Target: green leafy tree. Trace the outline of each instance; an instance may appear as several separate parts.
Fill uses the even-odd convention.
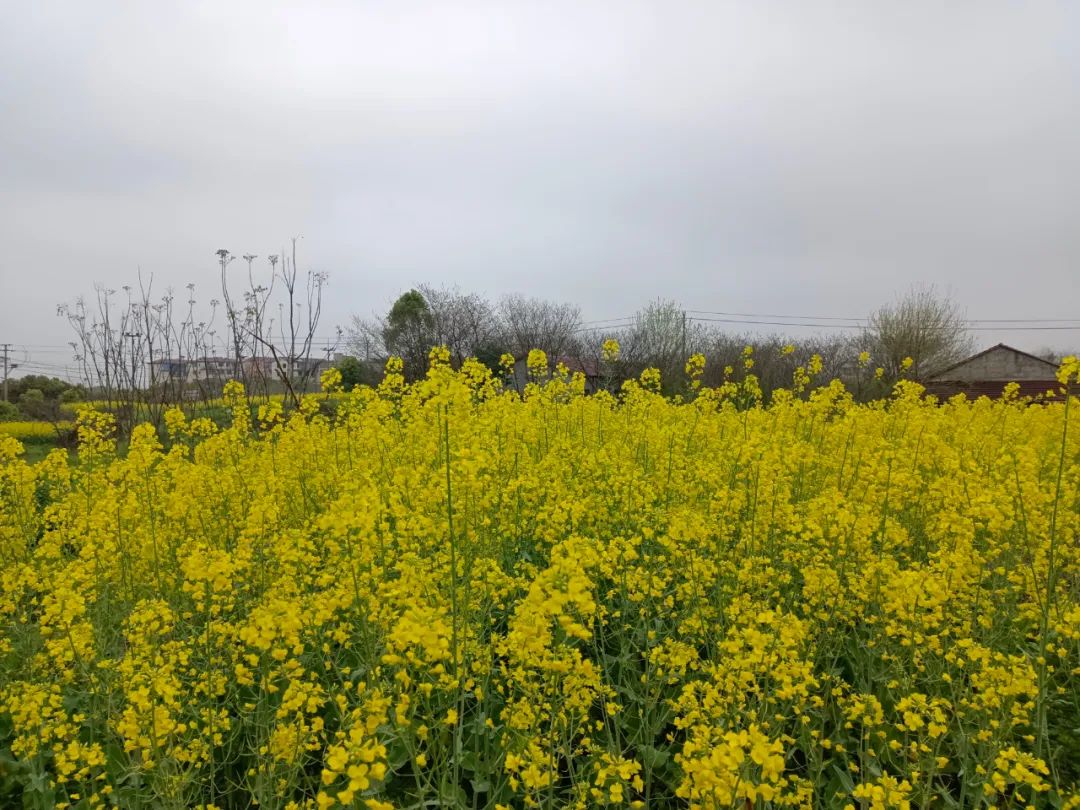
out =
[[[387,351],[391,354],[401,357],[405,365],[405,371],[408,378],[414,379],[422,375],[426,367],[427,355],[434,342],[433,318],[426,300],[420,292],[414,289],[401,295],[395,302],[388,313],[382,336]]]
[[[494,341],[490,341],[476,348],[475,353],[475,358],[497,375],[502,373],[500,362],[503,355],[507,350],[503,344]]]
[[[31,388],[24,391],[20,396],[18,402],[20,410],[30,419],[39,420],[54,419],[59,410],[59,402],[55,399],[47,399],[43,391],[37,388]]]
[[[54,377],[49,377],[42,375],[28,375],[11,380],[9,384],[9,395],[13,400],[17,400],[27,391],[34,389],[41,391],[44,398],[48,400],[59,399],[67,390],[85,391],[81,386],[73,386],[67,381]]]
[[[342,386],[345,391],[350,391],[358,385],[376,385],[379,380],[379,375],[369,363],[365,363],[354,356],[349,355],[341,359],[336,365],[342,376]]]

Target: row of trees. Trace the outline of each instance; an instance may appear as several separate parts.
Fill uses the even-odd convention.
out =
[[[8,382],[8,401],[0,401],[0,421],[8,421],[22,419],[56,421],[61,418],[61,405],[67,403],[76,403],[85,399],[87,393],[84,387],[58,378],[32,374],[12,379]]]
[[[504,352],[523,358],[530,349],[542,349],[551,357],[582,353],[581,310],[575,305],[513,295],[507,296],[494,303],[477,294],[422,285],[401,295],[385,316],[368,319],[354,318],[346,344],[353,354],[365,360],[381,360],[390,355],[402,357],[407,377],[415,378],[423,374],[431,346],[446,345],[454,363],[459,365],[466,357],[475,357],[494,368]]]
[[[356,359],[349,360],[348,370],[365,367],[369,378],[377,375],[377,365],[390,354],[403,358],[407,377],[416,378],[425,372],[428,352],[433,345],[447,345],[456,364],[473,355],[495,369],[503,352],[523,359],[531,348],[543,349],[551,360],[569,356],[589,367],[599,367],[604,340],[615,338],[620,344],[619,359],[605,366],[615,380],[637,376],[644,368],[657,367],[665,380],[680,380],[687,356],[698,352],[707,358],[705,383],[718,383],[727,371],[746,370],[745,346],[755,345],[753,369],[766,392],[789,383],[796,365],[804,365],[814,353],[823,358],[823,377],[857,377],[867,354],[881,371],[873,375],[883,389],[904,372],[918,378],[966,357],[973,349],[961,309],[952,299],[931,288],[918,288],[869,315],[866,329],[794,341],[783,335],[766,336],[732,333],[690,316],[674,301],[657,301],[616,325],[592,326],[583,322],[577,305],[512,295],[492,302],[475,293],[421,286],[402,294],[384,316],[365,319],[355,318],[345,343]],[[913,358],[913,368],[904,368],[905,358]],[[359,381],[369,381],[361,375],[351,374]]]
[[[856,378],[867,353],[881,370],[874,376],[883,390],[904,372],[919,378],[960,359],[973,349],[962,310],[952,299],[931,288],[918,288],[868,316],[866,329],[793,341],[787,336],[733,334],[689,315],[674,301],[656,301],[614,324],[586,324],[577,305],[512,294],[492,301],[477,293],[422,285],[401,295],[385,315],[353,320],[352,328],[319,348],[329,357],[342,341],[351,355],[339,363],[346,383],[377,382],[384,359],[392,354],[403,358],[407,377],[415,379],[424,373],[431,346],[446,345],[456,365],[473,356],[495,369],[504,353],[523,359],[531,349],[542,349],[553,362],[569,357],[580,367],[599,369],[605,340],[616,338],[621,348],[618,360],[603,363],[609,383],[636,376],[645,368],[656,367],[673,386],[680,379],[687,356],[700,353],[707,359],[704,383],[712,384],[751,365],[766,393],[789,383],[794,369],[817,354],[823,361],[822,377]],[[76,335],[71,344],[86,388],[94,398],[104,400],[125,422],[146,419],[159,423],[168,404],[186,401],[208,403],[219,395],[225,379],[238,379],[252,395],[284,392],[293,403],[315,385],[320,367],[316,346],[327,274],[310,270],[300,272],[295,238],[290,249],[264,257],[219,250],[220,296],[199,307],[193,283],[186,286],[187,297],[179,300],[171,289],[156,295],[151,278],[118,291],[97,286],[93,299],[81,298],[58,309]],[[752,365],[742,353],[750,343],[756,347]],[[913,368],[904,369],[905,358],[913,358]]]
[[[115,290],[97,284],[92,297],[83,296],[57,309],[73,330],[72,351],[84,387],[116,413],[122,429],[144,418],[160,425],[165,409],[174,402],[208,403],[220,396],[223,383],[230,379],[240,380],[250,395],[284,392],[293,402],[317,384],[318,356],[314,356],[327,274],[312,270],[300,271],[296,238],[289,249],[261,258],[249,253],[239,257],[224,249],[216,252],[220,273],[219,295],[200,305],[194,284],[186,284],[186,297],[178,298],[174,290],[155,292],[153,278],[139,274],[135,284]]]

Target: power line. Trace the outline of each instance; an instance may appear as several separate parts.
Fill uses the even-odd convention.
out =
[[[601,324],[618,321],[627,321],[634,320],[637,316],[622,316],[624,317],[612,318],[583,321],[578,325],[583,326],[594,324]]]
[[[857,323],[866,322],[870,319],[865,316],[859,317],[825,316],[798,314],[755,313],[742,313],[715,311],[693,310],[686,310],[690,314],[722,316],[732,318],[778,318],[805,321],[839,321]],[[1080,318],[1043,318],[961,319],[966,324],[994,324],[1001,323],[1024,324],[1080,324]]]
[[[1033,319],[965,319],[965,323],[1080,323],[1080,319],[1062,318],[1037,318]]]
[[[714,311],[692,310],[685,310],[689,313],[699,315],[706,315],[723,316],[737,318],[784,318],[806,320],[847,321],[855,321],[866,320],[866,318],[862,318],[831,316],[795,315],[788,315],[769,313],[741,313]]]
[[[762,325],[769,326],[823,329],[856,330],[864,331],[870,328],[868,322],[831,316],[821,316],[820,321],[811,320],[814,316],[797,316],[732,314],[736,317],[705,317],[689,315],[687,320],[696,322],[756,326]],[[1024,331],[1080,331],[1080,319],[1003,319],[999,321],[990,319],[963,320],[961,330],[975,332]],[[599,326],[582,326],[573,331],[578,333],[620,329],[632,323],[609,323]],[[1059,324],[1055,325],[1013,325],[1009,324]],[[686,310],[687,313],[701,313],[701,310]],[[773,320],[769,318],[789,318],[792,320]],[[1002,324],[994,326],[975,325],[977,324]],[[620,320],[634,321],[629,319],[609,319],[613,321]]]
[[[31,374],[49,375],[66,374],[81,374],[81,370],[72,366],[41,366],[25,363],[18,367]]]
[[[840,329],[867,329],[865,325],[846,323],[841,324],[786,321],[760,320],[752,319],[714,318],[692,317],[689,319],[696,322],[756,325],[762,325]]]
[[[25,361],[17,366],[20,368],[36,367],[45,368],[66,368],[67,366],[39,361]]]
[[[591,332],[625,328],[631,326],[631,321],[626,323],[612,324],[597,326],[580,327],[573,330],[574,333]]]
[[[18,344],[11,344],[17,348],[24,350],[71,350],[71,344],[36,344],[20,343]]]
[[[843,324],[785,321],[751,320],[744,320],[721,318],[707,318],[695,317],[690,320],[702,322],[755,325],[764,325],[826,329],[849,329],[866,330],[870,328],[867,324]],[[965,331],[984,331],[988,332],[1009,331],[1080,331],[1080,323],[1070,326],[959,326]],[[980,321],[965,321],[964,324],[973,323],[980,323]]]

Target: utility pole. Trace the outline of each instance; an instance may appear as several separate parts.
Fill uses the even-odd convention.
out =
[[[3,390],[3,401],[8,402],[8,378],[10,370],[17,368],[18,364],[9,363],[9,357],[11,345],[6,343],[1,345],[3,356],[3,380],[2,384]]]

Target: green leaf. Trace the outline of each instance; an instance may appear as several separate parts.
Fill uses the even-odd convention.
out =
[[[440,788],[439,803],[440,807],[454,807],[463,808],[467,806],[468,802],[466,793],[460,785],[443,784]]]
[[[839,781],[847,793],[853,792],[855,786],[851,775],[846,769],[842,768],[837,764],[833,763],[831,768],[835,771]]]
[[[391,771],[399,771],[411,758],[408,749],[404,741],[401,737],[395,737],[387,744],[387,763]]]
[[[658,749],[651,745],[644,745],[639,748],[639,753],[642,763],[650,769],[655,770],[662,768],[667,763],[670,758],[670,752]]]

